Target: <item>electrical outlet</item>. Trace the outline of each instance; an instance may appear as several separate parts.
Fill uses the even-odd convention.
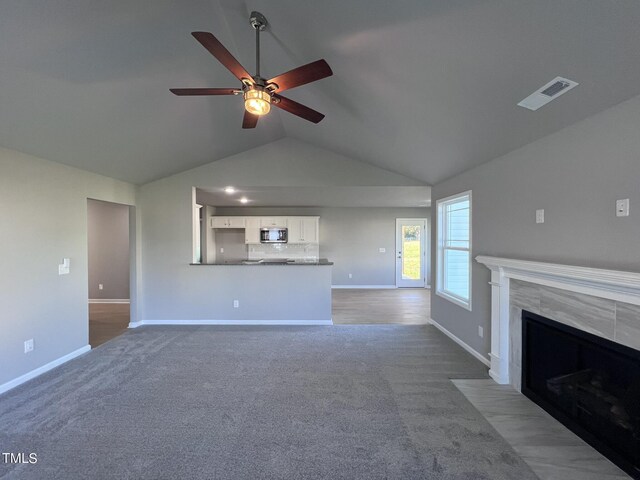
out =
[[[379,253],[386,253],[386,248],[382,247],[379,248]]]
[[[348,276],[349,279],[353,279],[351,278],[353,277],[351,273],[349,273]]]
[[[619,217],[629,216],[629,199],[621,199],[616,201],[616,216]]]
[[[484,334],[483,328],[482,326],[478,326],[478,333],[479,337],[483,338]]]
[[[25,354],[33,351],[34,349],[34,340],[32,339],[30,339],[24,342],[24,352]]]
[[[103,290],[103,284],[99,284],[98,287],[99,290]]]
[[[536,211],[536,223],[545,223],[544,212],[545,214],[544,209],[539,209],[537,210]]]
[[[233,308],[239,308],[239,300],[234,300],[233,303]]]

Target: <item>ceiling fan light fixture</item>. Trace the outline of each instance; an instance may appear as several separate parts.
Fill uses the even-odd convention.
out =
[[[271,104],[271,95],[263,88],[256,85],[249,89],[245,90],[244,95],[245,107],[246,111],[254,115],[262,116],[269,113]]]

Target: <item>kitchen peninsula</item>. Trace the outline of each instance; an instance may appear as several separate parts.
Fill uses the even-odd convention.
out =
[[[207,215],[203,217],[202,252],[203,262],[193,264],[192,274],[198,277],[200,308],[193,323],[228,324],[287,324],[314,325],[331,324],[331,288],[332,262],[319,258],[319,217],[223,217]],[[265,233],[261,242],[260,231],[270,228],[287,232],[277,241],[270,240]]]

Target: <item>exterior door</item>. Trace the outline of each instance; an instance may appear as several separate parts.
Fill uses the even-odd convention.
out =
[[[396,219],[396,287],[402,287],[425,288],[426,241],[427,235],[427,223],[426,219]]]

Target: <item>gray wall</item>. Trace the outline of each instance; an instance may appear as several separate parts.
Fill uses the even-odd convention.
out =
[[[185,320],[194,321],[205,320],[231,320],[304,321],[331,320],[331,311],[330,266],[318,266],[298,265],[292,266],[274,265],[231,266],[225,265],[189,265],[189,275],[182,280],[189,285],[175,293],[162,296],[154,301],[155,308],[147,319],[164,321]],[[239,308],[233,308],[233,300],[239,300]],[[177,309],[176,302],[184,302]]]
[[[640,95],[513,152],[434,186],[432,201],[435,223],[437,199],[471,189],[473,193],[473,257],[480,254],[640,272],[640,214]],[[490,276],[488,268],[473,262],[473,311],[469,312],[432,293],[432,318],[482,354],[488,354],[490,337]],[[615,200],[630,197],[630,217],[615,217]],[[545,209],[545,224],[535,224],[535,209]],[[478,336],[478,324],[484,327],[484,339]],[[435,247],[431,251],[435,263]],[[435,242],[435,228],[432,238]]]
[[[139,201],[143,219],[143,279],[144,295],[141,315],[143,319],[191,319],[201,311],[198,301],[213,305],[228,305],[227,293],[215,287],[225,281],[225,269],[216,267],[189,266],[192,259],[192,187],[223,187],[227,185],[259,186],[392,185],[420,185],[420,182],[290,139],[283,140],[142,186]],[[206,298],[194,298],[192,292],[201,290],[203,281],[208,285]],[[304,307],[292,297],[290,307],[291,318],[295,318],[295,309]],[[212,313],[224,320],[225,311],[219,309]]]
[[[217,214],[232,215],[281,215],[286,216],[307,215],[320,216],[320,256],[334,262],[332,281],[332,285],[395,285],[395,218],[431,218],[430,208],[365,208],[305,207],[257,208],[217,207]],[[385,247],[386,253],[379,253],[379,247]],[[352,279],[348,278],[348,273],[352,273]]]
[[[88,345],[88,332],[87,197],[127,204],[135,204],[136,189],[133,185],[9,150],[0,149],[0,244],[3,250],[3,273],[0,277],[0,304],[2,308],[0,343],[0,385]],[[70,274],[58,276],[58,266],[64,257],[70,258]],[[34,339],[35,351],[24,355],[24,340]]]
[[[89,199],[87,203],[88,225],[88,261],[89,299],[129,299],[129,206]],[[99,290],[99,284],[103,284],[103,290]]]
[[[214,229],[214,235],[216,254],[216,262],[234,261],[247,259],[247,246],[245,243],[245,233],[244,229],[237,229]],[[219,251],[223,248],[223,252]]]

